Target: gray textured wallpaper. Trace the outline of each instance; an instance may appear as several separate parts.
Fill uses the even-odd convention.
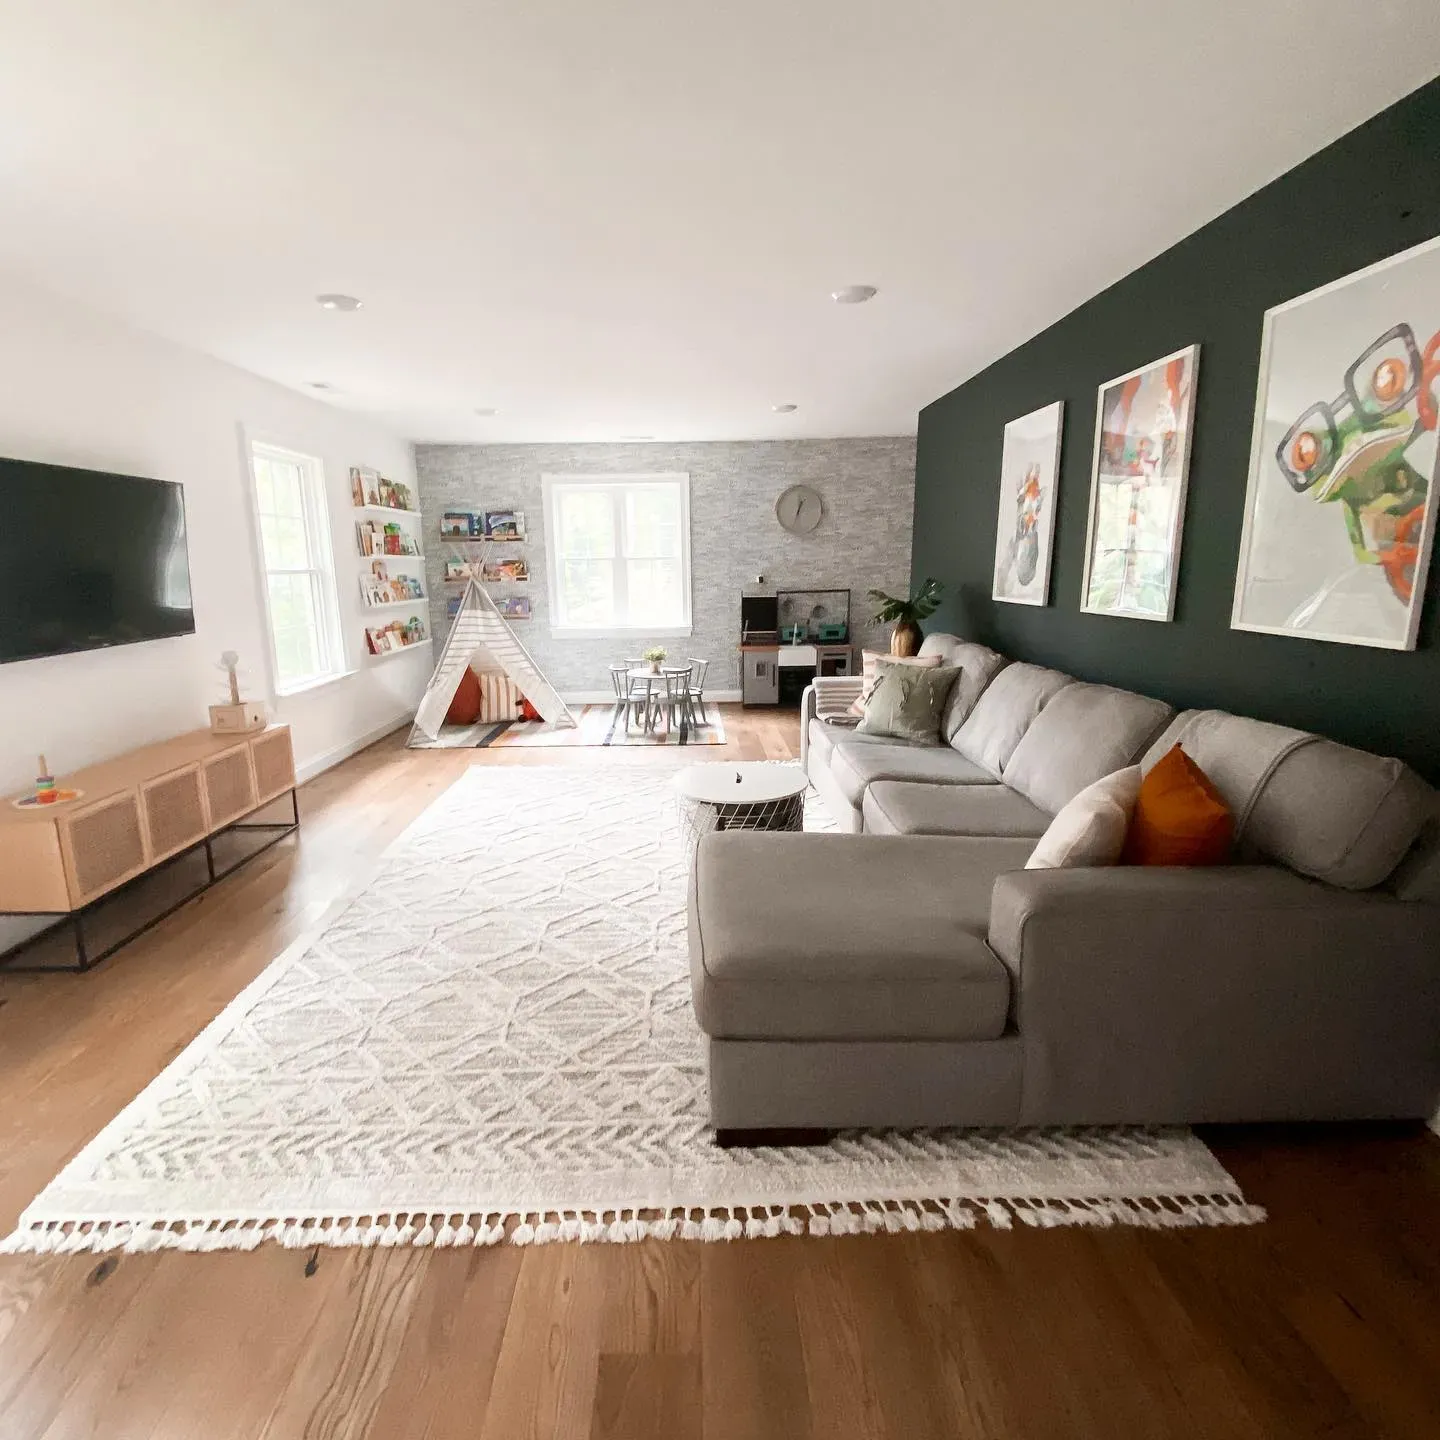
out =
[[[690,475],[693,635],[662,641],[674,656],[710,659],[709,689],[738,690],[739,596],[792,588],[851,588],[853,638],[883,647],[888,627],[869,627],[865,593],[871,586],[898,592],[909,584],[916,442],[910,437],[868,439],[600,445],[420,445],[416,452],[419,497],[424,516],[427,580],[436,642],[448,633],[444,597],[459,588],[442,580],[447,548],[439,537],[440,516],[447,510],[522,510],[530,539],[523,549],[533,576],[527,586],[491,587],[491,593],[529,593],[534,618],[514,625],[517,634],[558,689],[567,694],[609,691],[607,665],[645,647],[644,636],[629,640],[557,639],[549,633],[541,474],[629,474],[684,472]],[[814,535],[797,538],[780,528],[773,503],[786,486],[808,483],[825,499],[825,517]],[[764,574],[765,586],[754,586],[756,574]],[[523,547],[503,547],[507,556]]]

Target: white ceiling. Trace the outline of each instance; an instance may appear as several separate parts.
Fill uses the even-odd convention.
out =
[[[288,385],[331,381],[334,404],[374,414],[415,440],[687,439],[911,433],[918,409],[1106,285],[1440,70],[1433,0],[1208,0],[1204,5],[1124,0],[626,0],[4,0],[0,7],[0,267]],[[854,281],[880,287],[868,306],[836,307],[827,292]],[[366,302],[354,316],[320,312],[313,295],[349,291]],[[1343,224],[1345,200],[1334,196],[1297,224]]]

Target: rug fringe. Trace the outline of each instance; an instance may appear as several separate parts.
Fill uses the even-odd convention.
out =
[[[1012,1230],[1016,1224],[1037,1228],[1128,1226],[1155,1229],[1257,1224],[1266,1220],[1266,1211],[1235,1192],[1157,1197],[1048,1198],[959,1196],[918,1201],[841,1201],[759,1206],[674,1207],[664,1211],[634,1210],[515,1212],[403,1211],[252,1220],[223,1217],[164,1220],[132,1218],[24,1222],[0,1244],[0,1254],[150,1253],[162,1250],[205,1251],[252,1250],[269,1241],[288,1249],[398,1247],[462,1248],[499,1244],[534,1245],[563,1242],[625,1244],[647,1239],[713,1242],[806,1235],[815,1237],[883,1233],[897,1234],[975,1229],[982,1219],[996,1230]]]

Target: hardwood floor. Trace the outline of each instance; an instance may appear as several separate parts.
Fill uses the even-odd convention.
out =
[[[1440,1140],[1419,1128],[1317,1129],[1210,1131],[1205,1137],[1271,1220],[1264,1227],[1211,1231],[988,1231],[915,1236],[471,1250],[341,1251],[0,1259],[0,1435],[4,1440],[414,1437],[495,1440],[804,1440],[949,1437],[1437,1437],[1440,1422]],[[397,734],[316,780],[302,790],[303,831],[180,912],[88,976],[0,977],[0,1227],[251,978],[323,913],[390,839],[470,764],[676,764],[675,752],[647,750],[405,752]],[[794,752],[795,717],[728,709],[729,744],[703,758],[782,758]]]

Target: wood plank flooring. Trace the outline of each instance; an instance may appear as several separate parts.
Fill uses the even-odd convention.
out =
[[[1263,1227],[1216,1231],[1028,1231],[700,1244],[389,1251],[0,1259],[0,1436],[7,1440],[226,1440],[479,1437],[483,1440],[925,1440],[932,1437],[1428,1437],[1440,1436],[1440,1140],[1418,1127],[1207,1131],[1205,1137],[1272,1221]],[[303,830],[88,976],[0,977],[0,1219],[4,1231],[70,1155],[153,1077],[236,992],[321,915],[390,839],[470,764],[671,765],[701,756],[642,750],[405,752],[397,734],[309,784],[302,791]],[[784,758],[795,751],[795,716],[726,708],[730,744],[702,758]]]

